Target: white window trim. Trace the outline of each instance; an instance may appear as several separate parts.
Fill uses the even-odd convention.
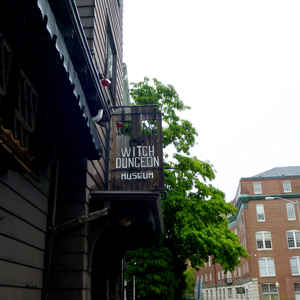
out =
[[[299,276],[300,274],[300,256],[294,256],[290,258],[290,262],[291,272],[292,276]],[[292,266],[291,261],[292,258],[296,258],[297,260],[298,273],[297,274],[293,274],[292,270]]]
[[[262,194],[262,191],[261,182],[253,182],[253,188],[254,194]],[[255,188],[255,186],[258,187],[259,185],[259,189]]]
[[[270,257],[262,257],[264,258],[259,258],[258,261],[259,269],[260,277],[276,277],[276,273],[275,266],[274,258]],[[267,274],[266,275],[262,275],[261,273],[261,269],[259,263],[260,260],[264,260],[266,264],[266,270]],[[269,259],[273,260],[274,268],[274,274],[269,274],[269,269],[267,264],[267,260]]]
[[[288,220],[296,220],[296,216],[294,207],[295,205],[291,203],[286,203],[286,207]],[[294,214],[294,218],[289,218],[288,211],[288,207],[293,207]]]
[[[273,250],[272,245],[273,245],[272,240],[271,232],[267,231],[259,231],[255,233],[256,242],[257,250],[260,251],[260,250],[264,251],[269,250]],[[263,244],[263,248],[258,248],[257,243],[257,234],[262,234]],[[266,248],[265,245],[265,234],[270,234],[271,246],[271,248]]]
[[[258,204],[256,205],[256,209],[257,221],[260,222],[265,222],[266,218],[265,216],[264,205],[262,204]],[[258,217],[258,210],[257,209],[258,207],[262,207],[264,219],[263,220],[259,220]]]
[[[297,247],[296,234],[296,232],[300,232],[300,230],[288,230],[286,233],[288,248],[291,249],[299,249],[300,247]],[[288,235],[287,237],[288,232],[292,232],[293,234],[294,241],[295,247],[289,247],[288,240]]]
[[[284,181],[282,182],[283,186],[283,189],[284,193],[291,193],[292,192],[291,185],[290,181]],[[289,184],[289,188],[287,191],[285,188],[285,183],[288,183]]]

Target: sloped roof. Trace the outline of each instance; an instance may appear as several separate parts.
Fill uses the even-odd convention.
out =
[[[300,166],[292,166],[288,167],[276,167],[264,172],[258,174],[251,177],[279,177],[286,176],[284,177],[291,176],[300,176]]]

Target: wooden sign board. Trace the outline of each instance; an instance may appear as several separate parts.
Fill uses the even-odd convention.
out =
[[[163,157],[162,142],[162,126],[161,113],[156,106],[127,106],[116,108],[111,119],[110,160],[110,190],[125,190],[164,191]]]

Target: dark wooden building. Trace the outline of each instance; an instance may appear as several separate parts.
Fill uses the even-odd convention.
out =
[[[127,250],[156,243],[158,234],[163,231],[160,193],[163,189],[160,112],[155,107],[137,108],[133,115],[146,116],[133,121],[132,126],[141,129],[123,134],[129,146],[140,150],[140,157],[135,165],[122,169],[123,173],[136,174],[138,184],[121,187],[120,178],[116,178],[115,184],[109,171],[111,164],[111,149],[120,134],[120,130],[131,126],[127,110],[122,108],[123,79],[122,46],[122,0],[14,0],[1,0],[0,5],[0,299],[26,300],[45,299],[123,299],[122,259]],[[146,122],[147,126],[156,130],[146,132],[142,129]],[[110,85],[102,86],[101,79],[109,79]],[[145,185],[147,175],[150,183]],[[128,157],[129,163],[134,158]]]

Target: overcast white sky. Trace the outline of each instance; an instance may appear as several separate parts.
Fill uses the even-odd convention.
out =
[[[124,61],[128,67],[129,82],[140,82],[145,77],[156,78],[166,85],[172,84],[185,104],[190,105],[193,109],[182,116],[192,122],[198,131],[197,145],[191,153],[202,160],[210,160],[217,172],[216,179],[212,184],[226,193],[226,201],[234,199],[240,178],[252,176],[275,167],[300,165],[300,19],[300,1],[232,0],[150,0],[124,0]]]

